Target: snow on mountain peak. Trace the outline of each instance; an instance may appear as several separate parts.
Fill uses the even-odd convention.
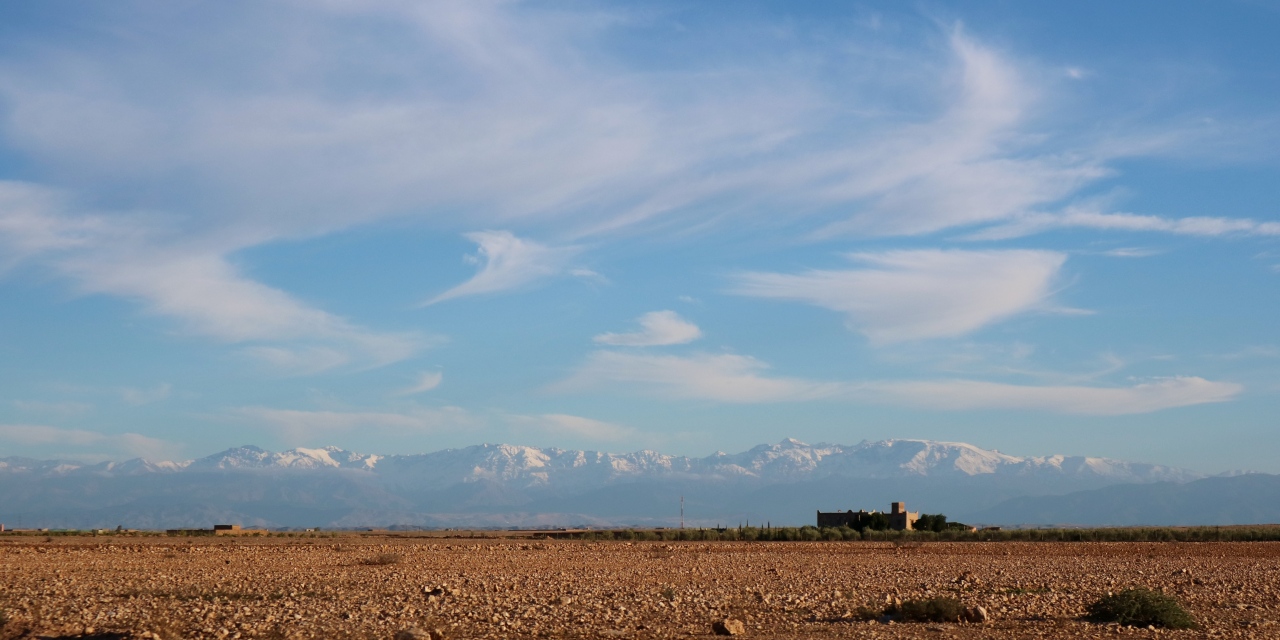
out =
[[[246,445],[185,463],[134,461],[86,466],[76,464],[30,461],[0,466],[0,472],[11,473],[27,470],[63,474],[85,472],[115,475],[208,470],[353,471],[368,473],[396,486],[434,486],[468,482],[513,483],[517,486],[589,486],[616,481],[676,479],[769,483],[802,481],[834,476],[850,478],[961,477],[996,475],[1016,477],[1091,478],[1130,482],[1195,479],[1199,474],[1175,468],[1092,457],[1067,456],[1017,457],[965,443],[909,439],[864,441],[852,446],[822,443],[811,445],[790,437],[775,444],[763,444],[737,454],[720,452],[701,458],[668,455],[648,450],[619,454],[502,444],[486,444],[419,455],[365,455],[334,447],[292,449],[277,453]]]

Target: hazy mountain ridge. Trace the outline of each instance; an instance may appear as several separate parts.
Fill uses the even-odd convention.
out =
[[[332,447],[271,452],[254,446],[235,447],[197,460],[155,463],[140,459],[92,464],[12,458],[0,459],[0,521],[52,527],[207,527],[211,517],[261,526],[385,526],[464,527],[468,526],[629,525],[669,526],[678,523],[682,497],[691,525],[742,522],[812,523],[814,509],[886,508],[891,500],[908,500],[910,508],[962,518],[984,513],[1004,500],[1027,496],[1049,496],[1130,483],[1186,482],[1203,476],[1185,469],[1091,457],[1018,457],[965,444],[919,440],[889,440],[848,445],[805,443],[790,439],[733,454],[719,453],[700,458],[641,451],[625,454],[490,444],[411,455],[367,455]]]
[[[1233,525],[1280,523],[1280,475],[1245,473],[1217,476],[1184,483],[1165,482],[1117,485],[1063,495],[1013,498],[975,515],[978,519],[1015,524],[1096,526],[1103,525],[1115,526],[1154,524],[1170,526]]]
[[[1180,468],[1095,457],[1069,456],[1018,457],[962,443],[904,439],[862,442],[856,445],[808,444],[789,438],[777,444],[761,445],[737,454],[718,453],[702,458],[669,455],[647,450],[621,454],[501,444],[489,444],[410,455],[367,455],[332,447],[316,449],[300,448],[275,453],[253,446],[237,447],[199,459],[179,462],[151,462],[141,459],[93,464],[13,458],[0,459],[0,471],[58,475],[79,474],[110,475],[193,471],[346,469],[425,482],[471,482],[485,480],[520,483],[531,486],[559,481],[621,481],[634,478],[693,477],[717,480],[793,481],[836,475],[855,478],[936,477],[974,476],[987,474],[1017,476],[1039,475],[1107,478],[1125,482],[1188,481],[1205,476]]]

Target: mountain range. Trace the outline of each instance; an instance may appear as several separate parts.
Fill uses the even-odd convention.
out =
[[[812,523],[815,509],[885,509],[890,501],[906,500],[912,510],[1010,524],[1015,512],[1000,509],[1003,501],[1061,495],[1119,485],[1183,486],[1204,477],[1186,469],[1092,457],[1066,456],[1019,457],[962,443],[915,440],[865,441],[855,445],[809,444],[790,439],[735,454],[719,453],[699,458],[644,451],[621,454],[497,444],[489,444],[416,455],[369,455],[332,447],[271,452],[252,446],[238,447],[196,460],[152,462],[140,459],[96,464],[0,457],[0,520],[26,526],[83,528],[123,526],[137,528],[206,527],[215,520],[270,527],[386,527],[673,526],[680,522],[680,499],[684,498],[686,523],[692,526],[753,522],[791,525]]]

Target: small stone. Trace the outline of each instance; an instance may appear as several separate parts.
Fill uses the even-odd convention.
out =
[[[430,630],[424,629],[418,626],[410,626],[397,631],[394,636],[394,640],[438,640],[442,634],[435,630]]]
[[[712,629],[715,635],[726,635],[730,636],[737,635],[745,635],[746,631],[743,622],[735,619],[730,618],[719,621],[713,622]]]
[[[984,623],[990,620],[989,612],[983,606],[975,606],[966,609],[965,616],[965,621],[973,623]]]
[[[557,599],[556,603],[562,606],[570,605],[573,601],[571,597],[565,596],[561,596]]]

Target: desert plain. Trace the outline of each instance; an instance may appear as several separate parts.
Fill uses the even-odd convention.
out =
[[[738,619],[747,638],[1280,638],[1280,543],[1116,543],[936,542],[904,544],[881,542],[622,542],[446,538],[349,535],[335,538],[93,537],[45,538],[30,536],[0,538],[0,610],[5,618],[1,638],[185,639],[302,638],[638,638],[710,637],[716,621]],[[1100,625],[1081,619],[1090,601],[1134,585],[1158,589],[1178,599],[1193,615],[1200,628],[1180,631]],[[893,623],[860,619],[859,606],[878,611],[889,601],[949,596],[988,612],[986,623]]]

